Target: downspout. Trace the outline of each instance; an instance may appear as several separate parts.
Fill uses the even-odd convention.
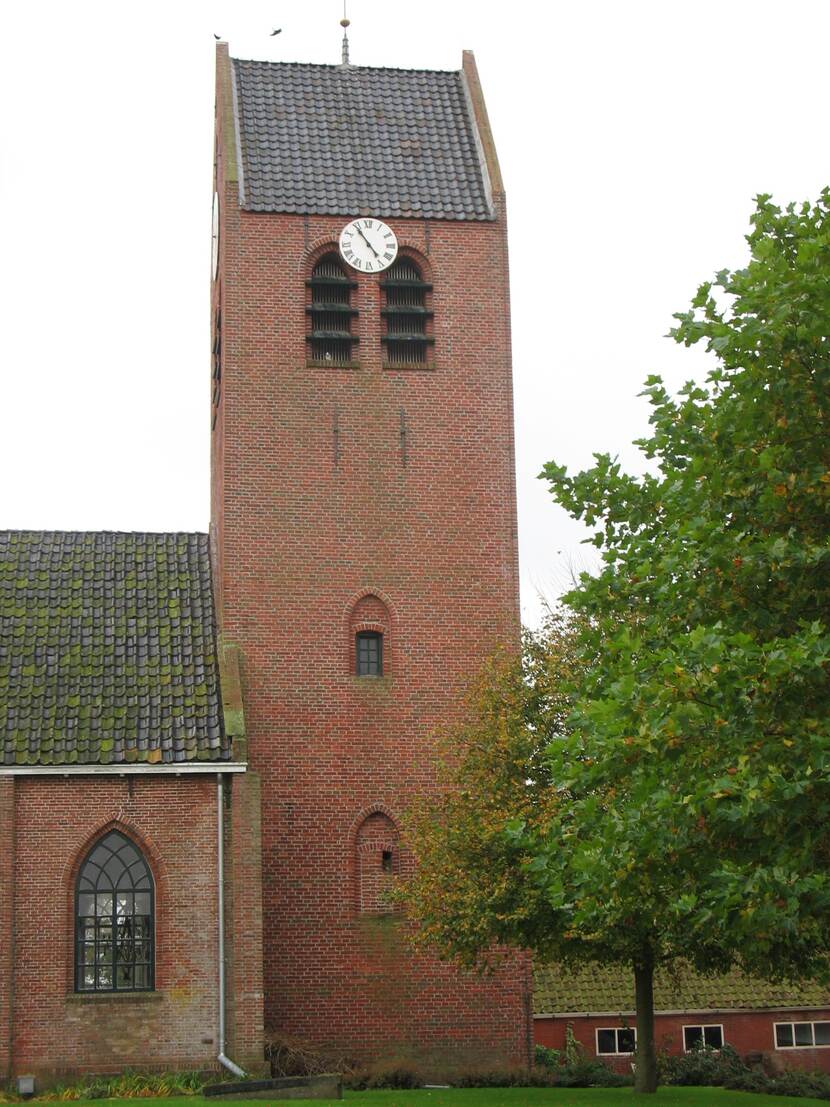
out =
[[[222,1066],[239,1078],[244,1078],[247,1073],[225,1055],[225,944],[224,873],[223,775],[217,772],[217,863],[218,885],[218,991],[219,995],[218,1040],[219,1051],[217,1059]]]

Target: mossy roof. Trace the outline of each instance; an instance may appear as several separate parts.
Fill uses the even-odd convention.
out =
[[[774,984],[752,978],[734,970],[724,975],[702,976],[687,966],[680,966],[674,974],[658,970],[655,975],[655,1008],[659,1011],[691,1011],[749,1009],[783,1009],[805,1007],[830,1007],[830,988],[813,982],[794,984]],[[533,1007],[535,1015],[565,1013],[632,1013],[635,1007],[633,974],[618,966],[589,966],[576,969],[563,966],[535,963],[534,968],[534,986]]]
[[[206,534],[0,531],[0,763],[7,765],[163,763],[228,760],[231,751],[222,723],[208,540]]]

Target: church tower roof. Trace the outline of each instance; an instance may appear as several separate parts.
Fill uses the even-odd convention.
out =
[[[234,101],[239,149],[241,206],[249,211],[344,215],[370,213],[374,216],[486,221],[494,217],[491,191],[495,187],[486,154],[489,133],[472,55],[466,52],[462,71],[435,71],[232,60]]]

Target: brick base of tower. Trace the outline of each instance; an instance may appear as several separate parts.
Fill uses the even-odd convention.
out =
[[[327,1055],[378,1064],[391,1063],[411,1066],[426,1077],[441,1078],[460,1071],[529,1065],[528,1013],[530,1004],[529,963],[513,954],[493,976],[482,978],[425,957],[413,957],[405,926],[384,918],[349,922],[331,928],[325,951],[321,951],[318,930],[295,938],[288,953],[271,965],[274,987],[267,987],[266,1034],[300,1039]]]

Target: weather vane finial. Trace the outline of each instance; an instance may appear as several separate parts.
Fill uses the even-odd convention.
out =
[[[347,67],[350,63],[349,58],[349,53],[348,28],[351,22],[347,17],[346,5],[348,0],[344,0],[343,5],[343,17],[339,23],[344,29],[342,44],[341,64]]]

